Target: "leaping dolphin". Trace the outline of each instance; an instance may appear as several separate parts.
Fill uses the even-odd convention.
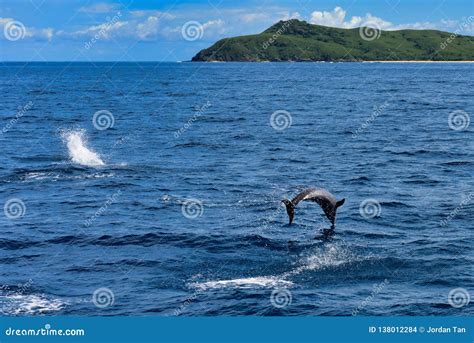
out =
[[[304,190],[294,197],[291,201],[287,199],[281,201],[285,204],[287,213],[289,217],[289,225],[291,225],[293,221],[294,215],[294,209],[297,204],[302,201],[311,201],[315,202],[320,205],[324,212],[326,216],[331,222],[331,229],[327,229],[323,230],[325,235],[331,235],[334,233],[335,225],[336,214],[337,208],[343,205],[345,201],[345,199],[337,201],[335,197],[331,193],[324,189],[320,188],[310,188]]]

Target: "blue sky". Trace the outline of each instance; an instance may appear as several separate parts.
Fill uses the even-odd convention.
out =
[[[245,34],[259,33],[281,19],[295,18],[322,25],[347,28],[363,26],[375,26],[382,29],[393,30],[408,28],[420,29],[425,28],[436,29],[468,35],[474,35],[474,0],[431,1],[409,0],[379,0],[375,1],[353,0],[326,1],[298,0],[291,1],[253,0],[228,1],[222,0],[190,1],[139,0],[101,1],[58,0],[0,0],[0,60],[5,61],[172,61],[189,60],[195,53],[222,38]]]

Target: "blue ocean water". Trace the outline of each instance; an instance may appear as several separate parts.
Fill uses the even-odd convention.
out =
[[[474,291],[472,238],[474,177],[473,127],[466,122],[474,111],[472,64],[452,63],[95,63],[5,63],[0,66],[1,107],[0,158],[0,237],[1,313],[11,315],[473,315],[474,307],[465,300]],[[314,239],[329,223],[315,203],[300,203],[292,226],[280,202],[308,186],[326,188],[345,203],[338,211],[336,235],[327,240]]]

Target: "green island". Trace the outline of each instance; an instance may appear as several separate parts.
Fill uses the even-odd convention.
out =
[[[408,30],[386,31],[368,27],[349,29],[336,28],[310,24],[304,21],[293,19],[285,21],[280,21],[261,33],[257,34],[221,39],[210,47],[199,52],[193,57],[191,61],[217,62],[215,61],[238,62],[293,61],[295,62],[312,61],[355,62],[370,61],[474,61],[474,37],[453,33],[431,30]]]

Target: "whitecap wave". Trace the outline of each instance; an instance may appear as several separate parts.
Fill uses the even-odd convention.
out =
[[[66,144],[68,149],[69,156],[72,162],[83,166],[92,167],[104,166],[105,164],[98,153],[94,151],[86,145],[86,138],[84,130],[73,130],[69,131],[65,131],[60,134]]]
[[[261,276],[246,278],[200,282],[193,282],[188,284],[188,287],[198,289],[204,291],[209,289],[224,288],[253,288],[257,287],[270,288],[278,288],[276,287],[286,288],[294,286],[294,283],[288,279],[308,271],[320,270],[325,268],[338,266],[360,260],[357,256],[352,253],[348,248],[334,244],[329,244],[322,249],[304,258],[299,266],[289,271],[279,275],[273,276]]]
[[[202,282],[194,282],[187,285],[191,288],[195,288],[201,290],[213,289],[220,288],[251,288],[260,287],[265,288],[286,287],[290,287],[294,284],[290,281],[280,279],[276,277],[252,277],[250,278],[243,278],[226,280],[222,280]]]
[[[11,294],[13,295],[0,296],[0,304],[1,302],[0,313],[3,315],[32,315],[49,314],[63,309],[67,304],[61,300],[56,298],[50,299],[42,295],[37,295]]]
[[[24,177],[24,180],[44,180],[49,178],[54,177],[53,173],[47,172],[29,172],[31,173],[27,173]]]
[[[49,180],[53,181],[64,180],[68,180],[95,179],[115,177],[115,173],[107,173],[95,172],[90,174],[70,175],[66,175],[61,173],[45,172],[32,172],[28,173],[21,177],[23,182],[28,182]]]

